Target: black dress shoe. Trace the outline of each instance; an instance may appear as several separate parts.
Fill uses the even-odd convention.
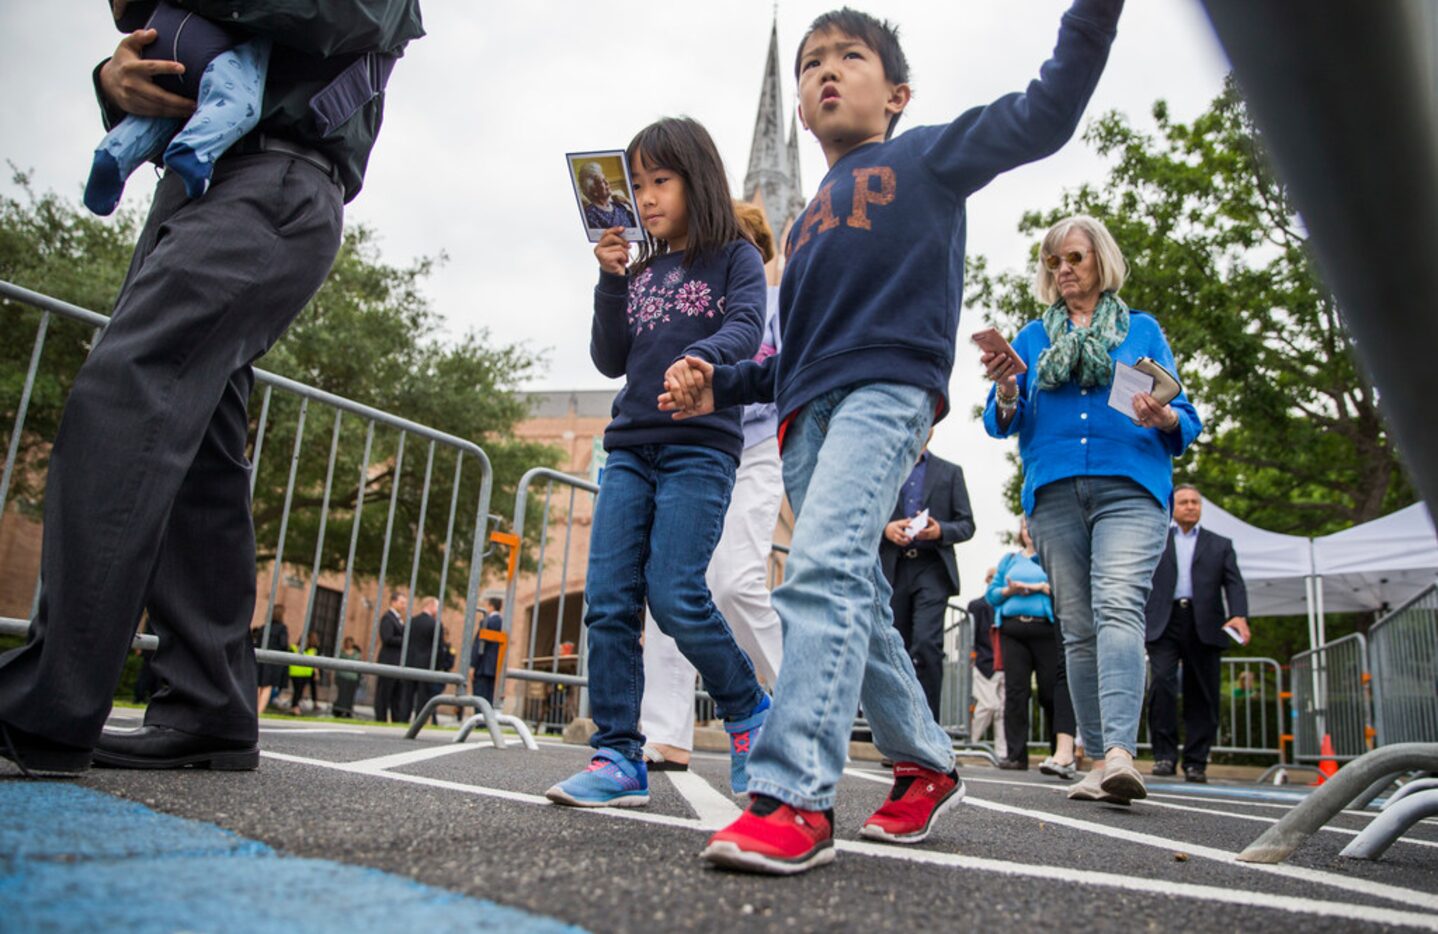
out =
[[[1155,761],[1151,771],[1151,775],[1164,777],[1176,775],[1176,763],[1170,760],[1165,760],[1161,759]]]
[[[94,764],[105,767],[139,769],[174,769],[190,766],[230,771],[257,769],[259,762],[259,748],[256,742],[239,742],[192,734],[157,725],[147,725],[134,730],[119,731],[103,730],[94,752]]]
[[[1186,766],[1184,770],[1186,782],[1195,783],[1207,783],[1206,768],[1198,766]]]
[[[21,730],[4,722],[0,722],[0,755],[15,763],[26,778],[67,778],[79,776],[89,768],[91,761],[91,750],[58,743]]]
[[[1028,762],[1025,760],[1019,760],[1006,758],[998,760],[997,767],[1002,770],[1028,770]]]

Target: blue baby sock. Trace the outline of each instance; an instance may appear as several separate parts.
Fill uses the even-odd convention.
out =
[[[187,195],[191,199],[199,198],[208,190],[213,169],[212,163],[202,161],[196,152],[188,146],[171,146],[164,156],[165,165],[179,174],[183,180]]]
[[[97,215],[108,216],[115,210],[123,194],[125,177],[116,158],[103,148],[96,151],[85,190],[83,200],[87,208]]]

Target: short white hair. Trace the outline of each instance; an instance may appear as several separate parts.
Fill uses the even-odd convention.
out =
[[[580,182],[582,188],[587,188],[592,181],[597,178],[601,179],[605,178],[603,169],[598,162],[587,162],[580,167],[578,175]]]
[[[1054,305],[1060,298],[1054,271],[1049,270],[1043,261],[1045,256],[1057,255],[1064,239],[1075,230],[1084,234],[1092,245],[1101,291],[1117,292],[1122,288],[1128,272],[1127,264],[1115,239],[1102,222],[1089,215],[1074,215],[1056,222],[1046,233],[1042,241],[1034,284],[1034,291],[1040,302],[1047,306]]]

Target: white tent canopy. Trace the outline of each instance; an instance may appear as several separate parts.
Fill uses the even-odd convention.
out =
[[[1427,507],[1421,502],[1350,529],[1314,539],[1272,532],[1250,525],[1204,499],[1201,523],[1204,527],[1233,541],[1238,562],[1246,583],[1252,616],[1308,614],[1310,621],[1310,640],[1314,645],[1324,642],[1323,613],[1373,611],[1396,607],[1411,598],[1438,579],[1438,536]]]

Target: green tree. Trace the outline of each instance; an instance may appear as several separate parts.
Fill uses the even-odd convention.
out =
[[[1334,296],[1319,281],[1305,246],[1306,232],[1282,185],[1268,169],[1259,137],[1231,80],[1208,109],[1189,124],[1174,120],[1161,100],[1152,109],[1157,134],[1140,133],[1121,113],[1107,113],[1090,124],[1084,140],[1114,162],[1105,182],[1066,192],[1056,207],[1024,213],[1018,229],[1036,236],[1064,216],[1085,212],[1102,220],[1114,234],[1131,267],[1122,295],[1132,307],[1154,312],[1168,336],[1188,392],[1205,419],[1205,429],[1189,455],[1175,464],[1177,478],[1198,484],[1205,494],[1247,521],[1277,531],[1316,536],[1381,516],[1416,500],[1381,416],[1380,400],[1358,371]],[[971,262],[969,306],[984,310],[992,323],[1011,334],[1039,312],[1025,272],[992,273],[982,256]]]
[[[541,359],[522,345],[496,345],[482,328],[452,339],[421,289],[436,260],[424,258],[402,268],[384,262],[372,231],[359,224],[347,229],[339,255],[322,289],[260,365],[272,372],[478,444],[494,467],[490,513],[509,513],[520,474],[533,465],[556,463],[556,450],[513,438],[513,429],[529,412],[517,388],[541,366]],[[322,510],[336,411],[323,404],[308,404],[299,456],[293,457],[301,403],[289,392],[271,393],[255,479],[254,513],[260,562],[276,558],[292,460],[296,479],[284,536],[284,563],[308,568],[315,556],[322,513],[326,521],[320,568],[344,570],[357,506],[361,513],[353,573],[370,579],[378,574],[390,499],[400,467],[392,543],[385,576],[390,585],[409,584],[416,541],[420,549],[418,588],[436,593],[443,570],[449,597],[464,593],[482,474],[475,459],[466,458],[460,478],[451,551],[444,555],[457,454],[447,446],[436,447],[429,502],[422,502],[428,442],[410,434],[400,465],[399,430],[377,423],[361,489],[368,419],[343,415],[327,512]],[[122,283],[142,215],[132,210],[103,221],[52,193],[36,196],[24,174],[15,174],[19,197],[0,196],[0,278],[91,310],[108,311]],[[56,318],[49,326],[9,499],[30,515],[37,515],[42,501],[46,458],[68,390],[94,336],[89,327]],[[20,302],[0,301],[0,444],[8,444],[40,314]],[[258,430],[264,390],[258,386],[250,405],[252,439]],[[502,554],[486,566],[491,574],[503,567]]]

